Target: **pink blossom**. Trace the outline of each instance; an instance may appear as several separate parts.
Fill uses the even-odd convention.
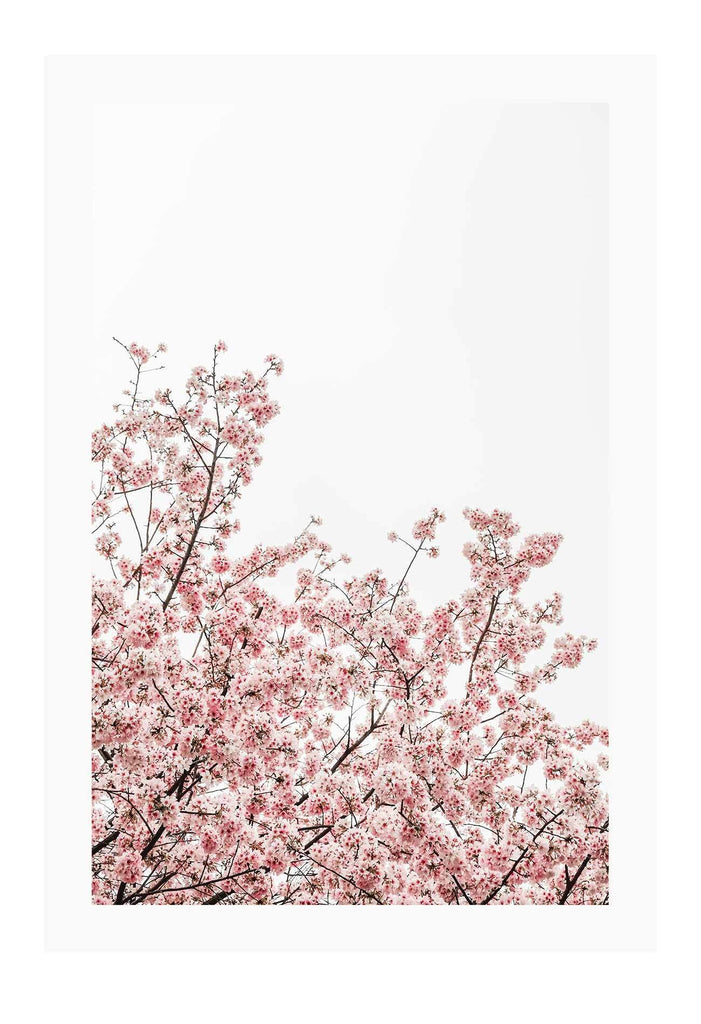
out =
[[[268,386],[283,364],[272,354],[263,373],[222,373],[219,342],[210,367],[194,367],[180,396],[162,387],[150,399],[136,382],[110,422],[93,431],[95,548],[107,563],[93,582],[93,898],[96,903],[209,904],[599,904],[608,902],[608,805],[605,786],[607,731],[588,719],[573,727],[561,725],[535,694],[596,650],[595,641],[573,633],[551,636],[563,619],[560,594],[527,604],[523,585],[556,555],[562,538],[552,531],[520,537],[510,512],[465,509],[470,534],[463,549],[470,571],[461,591],[432,608],[411,596],[411,571],[418,557],[437,558],[436,535],[445,515],[434,507],[401,538],[407,561],[395,578],[378,569],[352,575],[347,554],[336,554],[315,531],[322,521],[314,516],[287,542],[242,550],[235,536],[242,495],[262,457],[263,429],[279,410]],[[152,359],[146,348],[122,346],[139,368]]]

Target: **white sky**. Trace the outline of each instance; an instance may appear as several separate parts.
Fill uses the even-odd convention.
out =
[[[508,508],[527,532],[551,529],[566,535],[554,564],[534,574],[528,593],[535,599],[559,589],[564,593],[565,629],[599,637],[601,649],[543,694],[562,720],[606,719],[608,343],[608,127],[605,106],[582,104],[463,103],[454,81],[414,80],[399,67],[391,78],[380,61],[360,79],[342,62],[319,79],[304,66],[281,82],[266,63],[265,77],[251,64],[241,79],[241,105],[113,105],[96,107],[94,169],[94,359],[91,404],[95,424],[106,418],[128,376],[127,360],[111,339],[168,345],[167,370],[153,378],[178,388],[192,364],[206,363],[218,337],[230,343],[225,364],[232,372],[259,367],[269,350],[284,357],[287,372],[272,385],[283,412],[268,428],[263,461],[240,507],[242,550],[256,541],[287,541],[315,512],[325,520],[319,533],[352,558],[356,573],[380,564],[391,576],[401,575],[406,550],[385,540],[390,528],[408,534],[412,521],[436,504],[449,514],[439,536],[441,558],[418,565],[412,590],[427,602],[455,597],[467,584],[467,563],[459,552],[469,532],[460,512],[465,505]]]

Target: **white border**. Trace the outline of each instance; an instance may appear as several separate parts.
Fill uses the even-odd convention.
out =
[[[612,904],[605,908],[483,907],[478,921],[449,907],[220,908],[215,914],[198,907],[92,907],[89,890],[89,777],[87,771],[90,681],[82,626],[89,610],[88,505],[80,499],[90,424],[85,422],[79,393],[90,384],[79,375],[92,342],[91,132],[93,104],[115,102],[227,102],[230,61],[355,58],[98,57],[48,59],[47,181],[47,530],[47,946],[52,949],[296,949],[396,950],[519,949],[651,949],[655,942],[655,734],[654,565],[651,557],[643,586],[629,586],[641,576],[641,557],[655,531],[655,421],[654,356],[655,334],[655,73],[653,57],[394,57],[372,59],[462,62],[472,98],[527,101],[602,102],[609,103],[611,171],[611,541],[610,612],[612,759]]]

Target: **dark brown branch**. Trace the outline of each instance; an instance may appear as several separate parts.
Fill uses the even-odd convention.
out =
[[[498,603],[498,599],[499,595],[492,598],[490,610],[486,625],[478,641],[471,661],[468,680],[468,685],[472,680],[474,667],[477,656],[488,632]]]
[[[218,441],[215,445],[206,494],[204,498],[201,511],[194,527],[193,532],[177,573],[167,596],[162,602],[164,611],[168,608],[184,572],[192,552],[202,524],[206,516],[213,485],[217,459]]]
[[[570,878],[567,866],[565,867],[566,879],[567,880],[565,889],[559,901],[559,905],[564,905],[572,891],[576,885],[581,875],[591,858],[591,854],[587,854],[578,868],[574,875]]]
[[[96,854],[109,845],[119,836],[121,830],[117,829],[112,832],[99,842],[92,847],[92,855]]]

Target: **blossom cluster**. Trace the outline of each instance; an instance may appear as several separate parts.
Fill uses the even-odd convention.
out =
[[[444,514],[434,507],[401,541],[409,549],[407,571],[395,582],[378,570],[353,577],[317,533],[315,517],[288,543],[236,550],[238,502],[262,456],[263,429],[279,411],[268,386],[283,364],[272,354],[262,374],[223,375],[217,365],[227,346],[219,342],[209,368],[194,368],[179,399],[167,388],[144,397],[143,382],[153,355],[141,346],[126,346],[135,377],[113,419],[93,432],[95,545],[106,571],[93,581],[93,900],[113,904],[599,904],[608,902],[608,806],[604,784],[606,731],[588,720],[575,727],[561,726],[535,693],[595,648],[594,641],[567,633],[548,637],[562,622],[560,594],[529,608],[520,593],[532,571],[551,562],[562,539],[555,533],[520,536],[510,513],[464,510],[473,537],[464,546],[468,567],[463,593],[436,608],[421,609],[411,595],[407,578],[418,557],[439,555],[434,542]],[[285,566],[295,566],[295,583],[285,599],[271,582]]]

